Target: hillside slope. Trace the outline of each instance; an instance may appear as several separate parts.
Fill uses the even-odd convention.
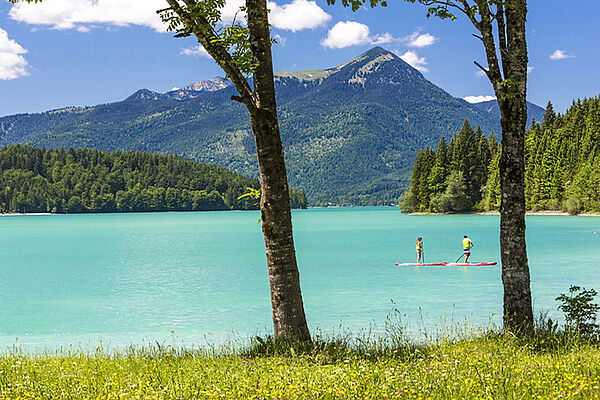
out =
[[[485,133],[500,132],[498,116],[491,109],[455,98],[423,77],[420,73],[391,52],[376,47],[345,64],[331,69],[279,73],[276,78],[280,124],[285,149],[290,185],[305,189],[310,201],[317,204],[327,202],[361,204],[389,203],[395,201],[409,182],[410,169],[417,150],[426,146],[435,146],[442,135],[450,136],[468,118],[473,126],[480,125]],[[229,99],[236,92],[232,86],[215,90],[189,91],[190,95],[176,91],[165,94],[142,90],[121,102],[83,108],[67,108],[39,114],[0,117],[0,144],[19,143],[50,147],[85,147],[105,150],[124,149],[176,154],[200,161],[214,163],[236,172],[255,177],[257,172],[254,142],[245,107]],[[543,115],[543,109],[536,106],[533,111]]]

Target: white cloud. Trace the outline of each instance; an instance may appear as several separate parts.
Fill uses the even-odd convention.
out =
[[[388,43],[389,43],[398,39],[393,37],[390,33],[383,33],[385,34],[376,35],[371,38],[371,40],[370,44],[376,45]]]
[[[4,30],[0,28],[0,80],[9,80],[28,75],[27,71],[28,63],[22,55],[28,52],[25,49],[15,41],[8,38],[8,33]]]
[[[527,74],[530,74],[532,72],[535,67],[531,66],[528,66],[527,69]]]
[[[185,55],[203,57],[208,58],[212,58],[210,55],[203,46],[199,44],[198,46],[187,48],[183,48],[180,53],[180,54]]]
[[[575,55],[571,53],[572,54],[568,54],[563,50],[558,49],[548,57],[550,58],[548,59],[555,60],[559,60],[571,58],[575,58]]]
[[[344,22],[339,22],[332,27],[328,32],[327,37],[321,40],[321,45],[325,47],[334,48],[342,48],[354,45],[357,45],[369,43],[370,30],[368,26],[357,22],[349,21]]]
[[[325,47],[334,48],[342,48],[357,45],[368,44],[377,45],[391,42],[396,40],[391,34],[387,33],[371,36],[369,27],[364,24],[352,21],[346,21],[344,22],[339,22],[332,27],[328,32],[327,37],[321,40],[321,45]]]
[[[164,0],[46,0],[38,4],[22,2],[17,3],[11,8],[9,15],[13,20],[30,24],[46,26],[61,30],[74,29],[87,31],[95,24],[107,24],[119,26],[139,25],[149,27],[159,32],[165,32],[167,28],[155,11],[169,6]]]
[[[399,57],[414,68],[422,72],[428,72],[428,70],[425,66],[427,63],[424,57],[419,58],[419,57],[415,51],[410,50],[399,56]]]
[[[313,29],[326,24],[332,17],[318,6],[315,1],[301,0],[293,0],[292,2],[281,6],[273,2],[268,2],[268,8],[271,10],[269,14],[270,23],[277,29],[288,30],[294,32],[305,29]]]
[[[404,38],[404,39],[409,47],[415,47],[419,48],[426,47],[432,45],[438,41],[439,39],[432,35],[428,33],[421,34],[419,29],[412,34]]]
[[[94,24],[105,24],[119,26],[125,26],[136,25],[148,27],[158,32],[166,32],[166,26],[161,20],[156,10],[167,8],[168,4],[163,0],[46,0],[38,4],[19,2],[12,7],[9,14],[13,20],[34,25],[49,27],[53,29],[64,30],[75,29],[81,32],[87,32],[94,28]],[[292,2],[281,6],[273,2],[268,3],[271,24],[276,28],[295,32],[304,29],[313,29],[324,24],[330,20],[331,16],[318,6],[315,1],[303,0],[293,0]],[[234,19],[238,22],[244,22],[245,15],[239,8],[246,5],[244,0],[227,0],[225,5],[221,10],[222,24],[231,24]]]
[[[245,7],[245,0],[226,0],[225,6],[221,10],[221,20],[223,24],[231,24],[234,20],[234,18],[236,22],[245,22],[245,12],[240,11],[240,7]]]
[[[470,103],[478,103],[487,101],[496,100],[495,96],[484,95],[481,95],[477,96],[467,96],[463,98],[466,101]]]

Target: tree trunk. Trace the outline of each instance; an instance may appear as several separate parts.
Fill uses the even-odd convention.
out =
[[[506,7],[506,23],[507,51],[502,54],[503,67],[506,72],[505,79],[511,81],[501,96],[498,96],[501,113],[502,137],[502,152],[500,162],[501,206],[500,238],[502,269],[502,280],[504,288],[504,329],[520,331],[530,331],[533,327],[533,316],[530,283],[530,278],[525,239],[525,171],[524,142],[527,117],[526,91],[527,75],[527,53],[525,24],[527,11],[525,0],[516,0],[511,3],[511,7]]]
[[[500,162],[501,206],[500,237],[502,268],[502,280],[504,288],[504,327],[510,330],[530,330],[533,323],[533,318],[528,261],[526,248],[525,231],[524,154],[524,136],[526,121],[526,103],[520,101],[505,101],[502,108],[501,122],[502,126],[502,152]]]
[[[260,203],[262,223],[264,237],[271,294],[274,330],[276,337],[288,336],[304,341],[311,341],[304,310],[293,238],[289,194],[283,149],[278,124],[275,95],[267,4],[265,0],[246,0],[251,50],[256,62],[254,74],[254,91],[256,108],[250,107],[251,126],[255,137],[258,159],[262,193]]]

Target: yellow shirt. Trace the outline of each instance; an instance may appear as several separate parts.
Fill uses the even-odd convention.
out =
[[[416,244],[416,250],[422,250],[423,243],[422,241],[418,241],[417,239]]]
[[[473,246],[473,242],[468,238],[464,238],[462,242],[463,246],[463,249],[467,249]]]

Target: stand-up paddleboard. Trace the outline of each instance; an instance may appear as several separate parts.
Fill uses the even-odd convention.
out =
[[[497,264],[497,262],[493,261],[495,262],[484,262],[464,263],[445,263],[445,266],[458,266],[473,267],[488,266],[492,266]]]
[[[448,264],[445,262],[442,262],[438,263],[395,263],[396,266],[445,266]]]

